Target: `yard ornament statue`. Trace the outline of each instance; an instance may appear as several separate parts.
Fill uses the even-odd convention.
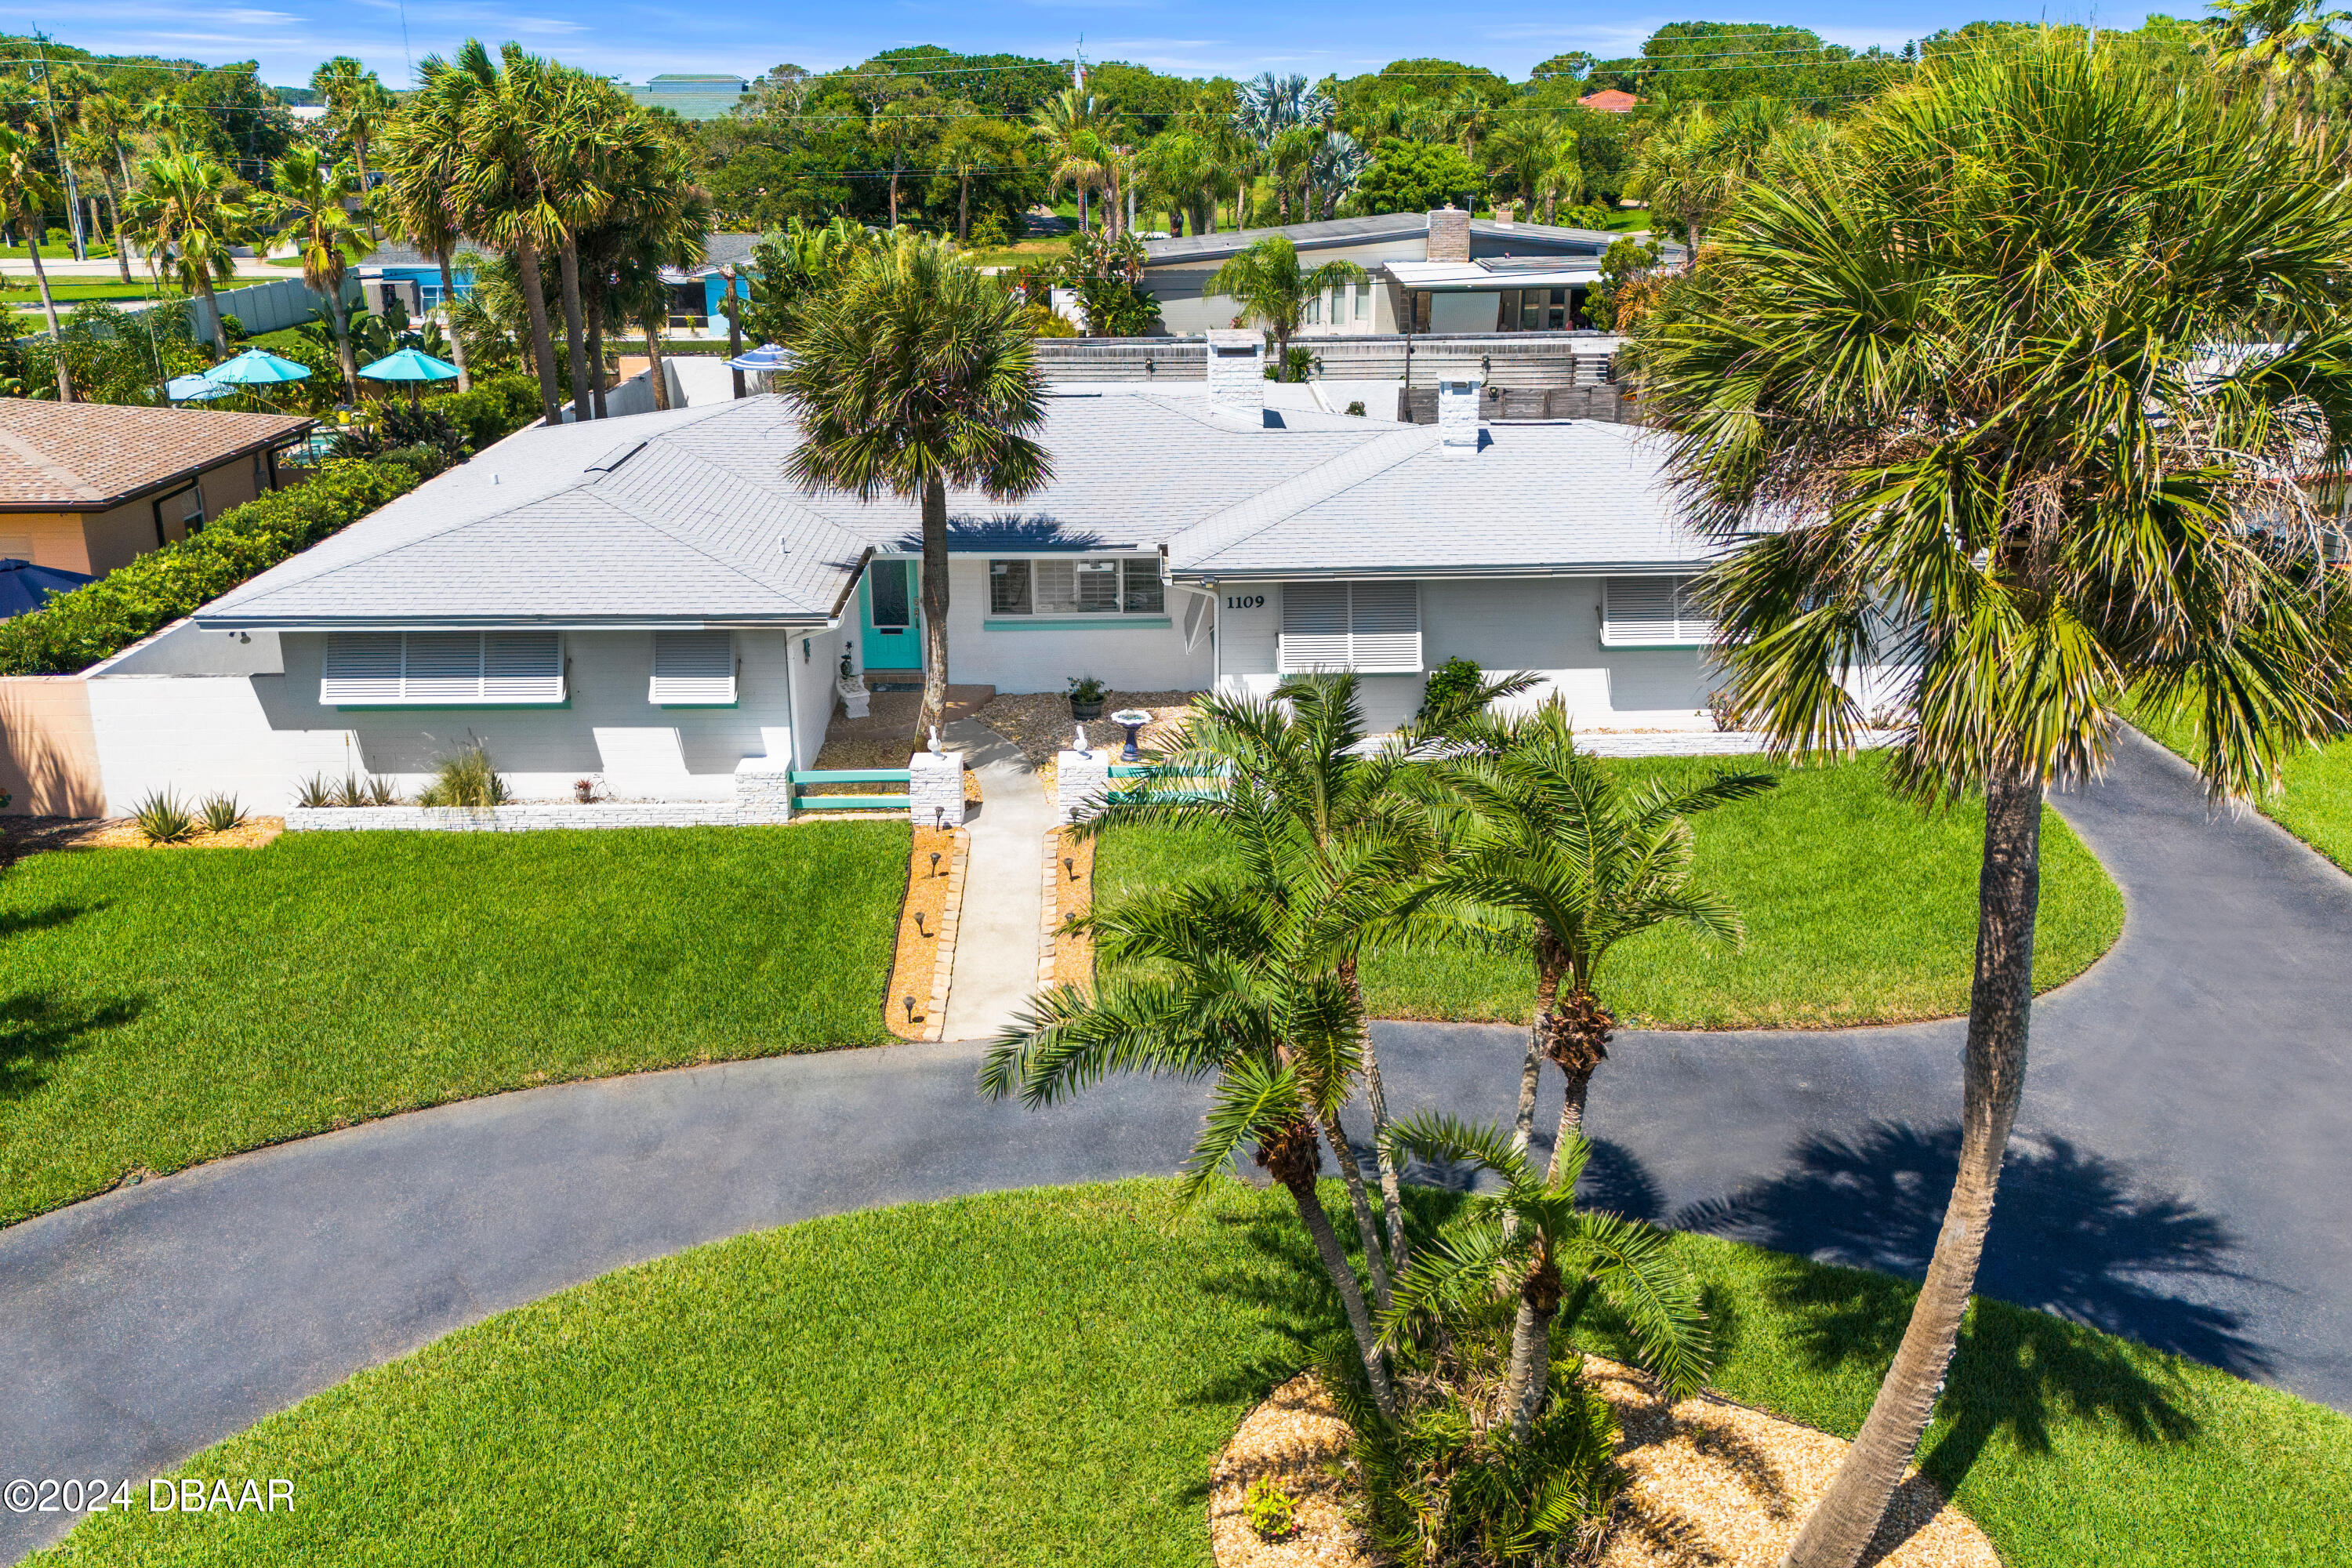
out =
[[[928,748],[930,753],[935,756],[942,755],[943,751],[940,728],[935,724],[929,727]]]
[[[1083,722],[1074,725],[1073,751],[1082,756],[1090,754],[1087,734]]]

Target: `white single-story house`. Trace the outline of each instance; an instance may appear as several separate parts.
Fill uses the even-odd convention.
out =
[[[583,776],[621,800],[723,801],[746,759],[810,768],[835,708],[838,674],[915,679],[923,661],[916,506],[798,490],[783,475],[797,427],[782,399],[764,396],[520,433],[89,673],[91,714],[114,810],[152,788],[236,792],[252,810],[278,810],[309,774],[383,773],[414,791],[439,757],[478,741],[526,799],[564,799]],[[1537,670],[1586,730],[1706,731],[1711,629],[1684,590],[1712,551],[1680,518],[1652,438],[1637,427],[1589,420],[1482,424],[1475,380],[1447,381],[1434,426],[1269,405],[1256,332],[1213,333],[1206,383],[1055,387],[1039,437],[1053,458],[1052,480],[1016,506],[951,493],[950,679],[1010,692],[1058,691],[1072,676],[1094,675],[1122,689],[1270,689],[1286,672],[1346,667],[1364,673],[1373,722],[1391,726],[1415,711],[1427,671],[1459,655],[1490,668]]]

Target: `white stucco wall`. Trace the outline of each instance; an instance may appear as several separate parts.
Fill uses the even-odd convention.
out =
[[[949,632],[950,679],[957,684],[987,684],[1006,694],[1062,691],[1072,676],[1093,675],[1123,691],[1195,690],[1207,687],[1212,676],[1212,651],[1208,637],[1191,654],[1184,651],[1181,630],[1182,595],[1170,592],[1164,625],[1125,624],[1107,617],[1078,628],[1021,626],[1021,617],[990,617],[987,561],[982,557],[959,555],[950,558]]]
[[[1452,657],[1470,658],[1490,671],[1532,670],[1543,680],[1526,700],[1532,704],[1557,691],[1579,729],[1669,730],[1712,728],[1704,704],[1712,683],[1701,648],[1604,648],[1601,642],[1601,578],[1528,578],[1425,581],[1420,585],[1423,668],[1432,670]],[[1220,689],[1263,693],[1277,685],[1277,638],[1281,623],[1281,583],[1233,581],[1218,584],[1220,628],[1217,671]],[[1380,675],[1362,678],[1366,719],[1378,730],[1392,729],[1418,710],[1424,676]],[[1233,601],[1261,596],[1263,607],[1237,607]]]
[[[289,633],[275,637],[282,659],[265,658],[260,634],[249,644],[187,626],[93,674],[89,682],[92,721],[110,812],[124,813],[151,791],[169,788],[190,801],[213,793],[235,793],[250,812],[280,814],[310,774],[388,774],[404,795],[423,786],[436,759],[479,741],[521,799],[570,799],[575,779],[590,777],[608,795],[625,799],[732,801],[736,763],[746,756],[789,756],[798,733],[802,766],[813,761],[831,707],[829,647],[837,659],[839,637],[814,632],[807,661],[802,661],[801,634],[765,629],[736,631],[739,705],[730,709],[658,709],[647,703],[654,635],[650,631],[565,632],[568,706],[559,709],[330,710],[317,702],[324,636]],[[788,679],[803,710],[788,713]]]

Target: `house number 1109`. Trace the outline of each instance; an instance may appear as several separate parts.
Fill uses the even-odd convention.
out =
[[[1224,599],[1225,607],[1231,609],[1246,609],[1263,607],[1266,602],[1264,595],[1231,595]]]

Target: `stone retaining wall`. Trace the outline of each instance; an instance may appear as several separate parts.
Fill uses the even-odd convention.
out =
[[[344,807],[291,807],[284,814],[288,831],[417,830],[457,832],[514,832],[550,829],[583,829],[761,825],[780,824],[782,817],[747,814],[730,802],[633,803],[510,805],[486,808],[397,806]]]

